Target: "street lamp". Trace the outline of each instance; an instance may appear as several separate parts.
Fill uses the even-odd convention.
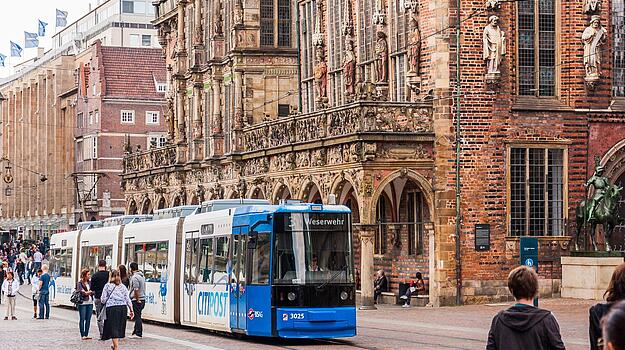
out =
[[[12,188],[9,186],[7,186],[4,191],[5,196],[10,197],[12,194]]]

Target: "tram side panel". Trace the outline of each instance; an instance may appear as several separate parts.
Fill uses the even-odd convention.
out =
[[[49,296],[51,304],[57,306],[74,306],[70,301],[71,294],[77,282],[79,273],[78,260],[79,253],[78,248],[79,231],[71,231],[52,235],[50,242],[51,250],[49,262],[49,273],[51,277],[49,287]]]

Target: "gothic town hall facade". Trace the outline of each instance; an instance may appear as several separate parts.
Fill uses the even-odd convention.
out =
[[[288,199],[327,203],[331,194],[353,211],[358,288],[363,292],[363,304],[371,303],[373,271],[384,269],[391,282],[391,292],[397,293],[399,283],[412,279],[418,270],[425,276],[431,305],[478,302],[508,299],[505,280],[510,269],[519,264],[519,237],[538,236],[542,296],[558,296],[561,284],[560,256],[571,254],[570,235],[574,230],[575,206],[587,194],[583,185],[594,169],[595,161],[605,166],[607,176],[616,183],[625,183],[625,33],[623,0],[586,1],[540,0],[513,1],[425,0],[154,0],[159,38],[167,64],[168,78],[167,104],[168,144],[148,151],[135,150],[131,136],[122,177],[127,213],[149,213],[153,210],[219,198],[263,198],[275,203]],[[582,40],[590,32],[597,40]]]

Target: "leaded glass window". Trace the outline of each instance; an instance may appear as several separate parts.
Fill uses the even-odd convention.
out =
[[[291,47],[291,0],[271,0],[261,0],[260,5],[260,42],[261,46],[268,46]]]
[[[613,64],[614,78],[612,90],[615,97],[625,97],[625,0],[612,0],[612,30],[614,43],[613,46]]]
[[[260,42],[261,46],[274,46],[274,0],[261,0],[260,5]]]
[[[509,180],[510,222],[510,236],[559,236],[564,235],[564,200],[565,178],[564,174],[565,150],[557,148],[523,148],[515,147],[510,149]]]
[[[343,104],[343,90],[342,63],[344,54],[345,42],[345,37],[342,32],[345,1],[341,0],[329,0],[330,4],[327,9],[328,27],[328,59],[330,75],[330,103],[334,106],[339,106]]]
[[[518,91],[520,95],[543,96],[555,96],[556,70],[556,11],[555,0],[529,0],[518,2]]]
[[[302,81],[301,85],[302,91],[302,108],[304,113],[311,113],[314,109],[314,90],[313,65],[315,56],[314,49],[312,42],[312,36],[314,32],[314,28],[316,15],[316,1],[312,0],[304,3],[300,3],[300,33],[300,51],[301,59],[300,61],[302,77]]]
[[[291,47],[291,4],[290,0],[278,0],[278,47]]]
[[[371,67],[374,57],[375,33],[375,27],[372,21],[374,10],[374,5],[373,7],[374,0],[363,0],[358,2],[358,7],[360,16],[359,35],[360,44],[358,45],[359,49],[359,62],[361,65],[361,75],[365,80],[372,81],[372,71]]]

